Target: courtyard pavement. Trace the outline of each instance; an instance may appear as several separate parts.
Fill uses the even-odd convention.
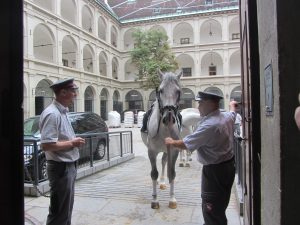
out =
[[[176,209],[172,209],[168,208],[169,194],[169,184],[166,190],[158,190],[158,196],[160,203],[160,208],[155,210],[151,209],[152,188],[152,184],[150,176],[150,163],[148,159],[146,147],[141,140],[139,128],[136,127],[132,128],[110,128],[110,131],[128,130],[132,130],[133,134],[133,150],[136,158],[77,181],[75,187],[75,200],[72,221],[72,225],[203,225],[203,219],[201,209],[200,182],[202,165],[196,161],[196,153],[192,154],[191,167],[179,167],[177,161],[175,187],[175,194],[178,204]],[[25,225],[29,224],[40,225],[45,224],[48,212],[49,198],[43,197],[25,197]],[[240,225],[240,219],[237,201],[235,191],[233,187],[229,206],[226,212],[228,220],[228,225]],[[158,160],[158,167],[160,168],[160,160]]]

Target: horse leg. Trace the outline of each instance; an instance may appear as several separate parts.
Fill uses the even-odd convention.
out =
[[[179,159],[180,163],[179,161],[179,167],[184,167],[184,159],[183,161],[184,154],[183,149],[182,151],[180,151],[179,155]]]
[[[159,203],[157,199],[157,186],[158,172],[156,164],[157,153],[156,153],[152,151],[148,150],[148,156],[150,160],[151,166],[151,175],[153,191],[152,192],[152,197],[151,208],[154,209],[158,209],[159,207]]]
[[[191,158],[191,154],[189,150],[185,150],[186,152],[186,162],[185,166],[188,167],[190,167],[190,165],[189,161],[192,161],[190,160]]]
[[[192,157],[191,156],[192,152],[188,151],[189,157],[189,161],[192,161]]]
[[[170,193],[169,208],[173,209],[177,208],[177,203],[174,192],[174,181],[176,176],[175,167],[176,162],[178,155],[178,151],[172,150],[169,149],[170,147],[168,149],[168,175],[170,187]]]
[[[160,178],[160,188],[161,190],[165,190],[166,189],[165,176],[165,166],[167,162],[167,157],[168,157],[167,153],[164,152],[162,158],[162,170]]]

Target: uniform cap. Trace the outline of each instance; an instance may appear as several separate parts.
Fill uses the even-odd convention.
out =
[[[75,89],[79,88],[73,83],[74,81],[74,79],[73,78],[71,78],[67,79],[59,80],[52,84],[50,87],[51,88],[54,90],[64,89],[67,88],[71,88]]]
[[[209,92],[205,92],[199,91],[196,97],[195,98],[196,101],[207,100],[213,100],[220,101],[218,100],[223,99],[223,97],[217,94]]]

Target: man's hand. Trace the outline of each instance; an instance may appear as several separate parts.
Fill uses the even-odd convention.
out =
[[[182,149],[186,149],[186,147],[183,141],[181,140],[174,140],[174,139],[170,137],[166,137],[168,138],[165,138],[165,143],[168,148],[168,146],[172,146],[174,147],[178,150],[181,151]]]
[[[231,101],[229,104],[230,111],[237,112],[238,110],[238,102],[234,101]]]
[[[295,111],[295,115],[294,116],[296,124],[299,130],[300,130],[300,106],[298,106]]]
[[[85,139],[84,139],[80,137],[77,137],[75,138],[71,141],[74,148],[75,147],[79,147],[85,144]]]
[[[172,145],[174,141],[171,137],[167,137],[166,139],[165,137],[165,144],[168,146]]]

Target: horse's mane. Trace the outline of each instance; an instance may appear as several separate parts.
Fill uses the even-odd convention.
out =
[[[174,73],[170,72],[166,72],[164,76],[164,80],[163,78],[161,85],[165,83],[165,82],[169,84],[175,83],[176,85],[180,86],[179,80],[178,80],[176,75]]]

